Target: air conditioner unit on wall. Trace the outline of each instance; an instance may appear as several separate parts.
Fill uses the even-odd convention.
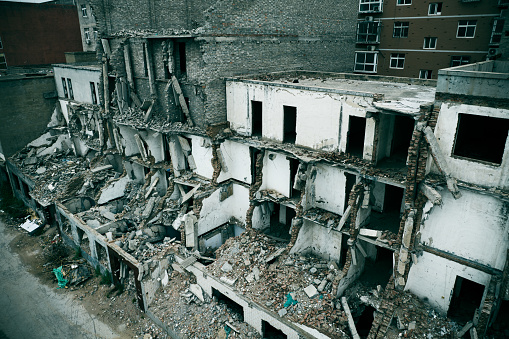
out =
[[[488,51],[488,56],[491,57],[495,56],[499,54],[499,49],[497,48],[489,48]]]
[[[374,19],[374,17],[372,16],[369,16],[365,17],[365,20],[368,21],[373,21]]]

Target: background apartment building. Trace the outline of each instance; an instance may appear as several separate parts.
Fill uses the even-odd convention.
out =
[[[359,20],[357,24],[356,51],[354,72],[407,77],[437,78],[438,69],[483,61],[487,59],[500,57],[500,44],[503,37],[505,17],[504,11],[507,7],[508,2],[504,0],[495,1],[449,0],[440,1],[392,0],[359,0]]]

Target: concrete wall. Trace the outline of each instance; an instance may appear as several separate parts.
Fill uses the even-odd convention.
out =
[[[509,188],[509,139],[506,139],[504,154],[501,165],[492,164],[462,157],[456,157],[452,155],[458,123],[458,114],[463,113],[507,119],[509,115],[509,110],[503,109],[452,103],[442,103],[435,132],[440,148],[446,157],[451,172],[450,174],[460,180],[470,183],[483,186],[494,187]]]
[[[313,198],[315,198],[308,202],[312,205],[337,214],[342,215],[344,211],[345,198],[345,189],[346,181],[345,172],[339,168],[321,164],[316,164],[316,177],[313,182],[315,184],[310,188],[314,191]]]
[[[339,232],[333,231],[329,233],[327,228],[312,222],[304,218],[302,227],[299,232],[295,245],[291,249],[290,253],[303,253],[307,254],[310,253],[328,260],[332,260],[338,262],[340,262],[342,234]]]
[[[249,146],[233,141],[225,140],[221,145],[220,149],[222,156],[227,168],[227,172],[223,167],[220,175],[218,178],[218,182],[222,182],[231,178],[243,182],[247,184],[251,184],[251,165],[250,167],[251,160]]]
[[[56,100],[54,76],[38,76],[28,77],[20,76],[18,77],[1,77],[0,82],[0,139],[5,157],[8,157],[20,150],[30,142],[43,133],[47,126],[50,120],[55,107]]]
[[[263,168],[263,181],[260,190],[274,190],[287,197],[290,197],[290,162],[285,155],[278,153],[270,152],[266,152],[264,157]]]
[[[67,84],[67,79],[71,79],[74,97],[73,100],[77,102],[93,104],[90,82],[93,82],[95,87],[95,92],[97,100],[99,100],[99,85],[101,76],[101,72],[100,68],[91,66],[86,67],[59,65],[54,65],[54,74],[56,86],[59,98],[65,98],[62,82],[62,78],[65,78]]]

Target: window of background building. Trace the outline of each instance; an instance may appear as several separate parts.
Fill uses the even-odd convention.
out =
[[[422,70],[422,68],[419,72],[419,78],[422,79],[431,79],[432,77],[432,70]]]
[[[6,70],[7,68],[7,64],[5,56],[5,54],[1,53],[0,54],[0,69],[2,70]]]
[[[67,81],[69,97],[70,99],[74,100],[73,90],[72,86],[72,82],[71,79],[68,78]]]
[[[490,45],[497,45],[500,43],[503,31],[505,20],[501,18],[495,18],[493,24],[492,32],[490,41]]]
[[[436,49],[437,39],[437,37],[425,37],[424,40],[423,49]]]
[[[1,36],[0,38],[0,49],[3,49],[3,44],[2,43]]]
[[[405,55],[404,53],[391,53],[390,60],[390,68],[401,69],[405,68],[404,67]]]
[[[453,155],[497,164],[501,164],[504,153],[505,146],[509,128],[509,119],[505,119],[493,117],[459,113],[458,120],[455,143],[453,149]]]
[[[475,34],[475,32],[477,20],[458,20],[457,38],[473,38]]]
[[[90,87],[92,102],[93,104],[97,104],[97,99],[95,87],[95,83],[94,82],[90,82]]]
[[[377,21],[364,21],[358,23],[357,30],[357,43],[375,43],[379,42],[379,31],[380,23]]]
[[[359,7],[359,12],[362,13],[376,12],[380,12],[382,11],[382,7],[383,1],[381,0],[360,0]]]
[[[409,26],[409,22],[394,22],[393,37],[400,38],[404,38],[408,37]]]
[[[430,3],[429,6],[428,11],[428,15],[441,15],[442,7],[442,3],[440,2],[438,3]]]
[[[68,98],[68,93],[66,79],[63,77],[61,78],[62,84],[64,95],[65,98]]]
[[[459,66],[470,63],[470,56],[452,56],[451,59],[451,67]]]
[[[410,5],[412,2],[412,0],[397,0],[397,5]]]
[[[85,17],[89,16],[87,14],[87,9],[85,4],[82,4],[81,7],[82,16]]]
[[[90,33],[90,29],[88,28],[84,28],[84,30],[85,42],[88,44],[92,43],[91,42]]]
[[[377,71],[377,66],[378,54],[375,52],[356,52],[355,57],[355,64],[354,71],[360,72],[371,73],[376,73]]]

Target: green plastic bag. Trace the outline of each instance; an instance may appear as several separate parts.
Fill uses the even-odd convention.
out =
[[[62,266],[58,267],[60,268],[53,269],[53,273],[54,273],[58,280],[58,288],[65,288],[68,282],[68,280],[63,277],[62,270]]]

